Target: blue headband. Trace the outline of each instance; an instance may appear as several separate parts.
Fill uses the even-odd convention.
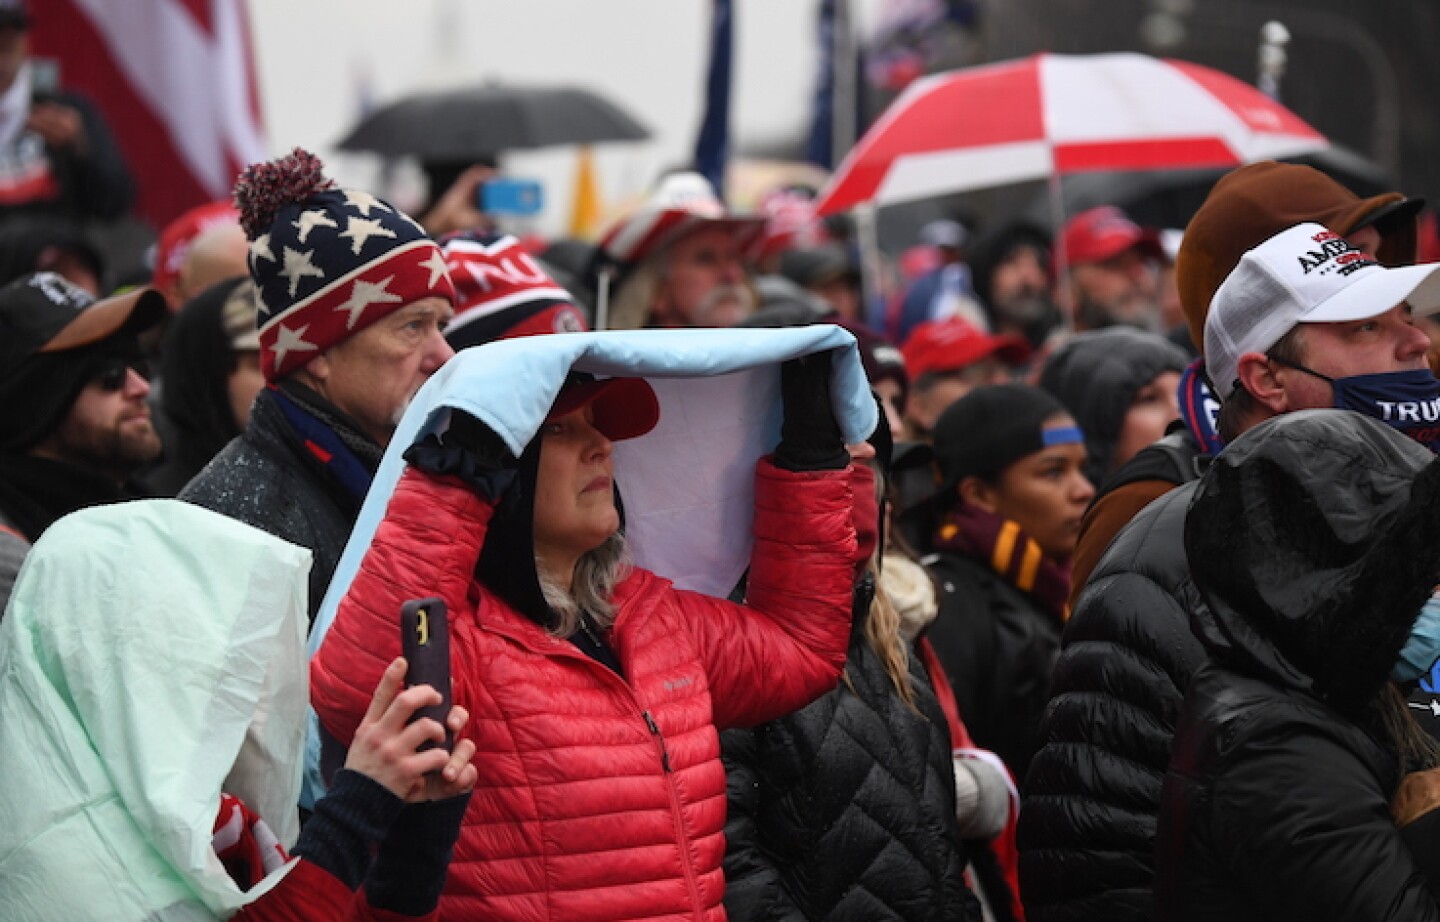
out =
[[[1084,442],[1084,437],[1080,428],[1076,426],[1068,426],[1064,427],[1041,428],[1042,446],[1047,447],[1070,444],[1079,444]]]

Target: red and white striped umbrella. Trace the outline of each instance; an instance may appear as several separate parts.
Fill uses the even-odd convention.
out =
[[[1040,54],[1028,58],[935,75],[915,82],[892,104],[855,146],[822,192],[816,208],[824,215],[865,203],[886,204],[1082,171],[1225,167],[1327,148],[1326,138],[1294,114],[1252,86],[1223,73],[1192,63],[1133,54],[1071,56]]]

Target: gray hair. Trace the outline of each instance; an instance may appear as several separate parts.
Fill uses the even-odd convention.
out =
[[[579,629],[582,613],[588,615],[601,629],[607,629],[613,624],[615,612],[612,596],[615,588],[630,572],[632,564],[624,533],[616,532],[600,545],[584,554],[576,563],[570,591],[547,579],[537,561],[537,574],[542,595],[559,622],[550,630],[556,637],[569,638]]]

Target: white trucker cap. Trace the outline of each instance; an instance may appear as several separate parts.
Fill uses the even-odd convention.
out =
[[[1204,353],[1207,372],[1222,402],[1236,388],[1239,358],[1248,352],[1265,353],[1298,323],[1326,323],[1361,320],[1380,315],[1407,301],[1417,316],[1440,312],[1440,263],[1393,268],[1386,268],[1320,224],[1307,223],[1288,228],[1246,253],[1215,293],[1204,327]]]

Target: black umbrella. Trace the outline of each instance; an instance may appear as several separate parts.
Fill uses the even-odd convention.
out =
[[[385,106],[366,117],[338,144],[341,149],[370,151],[389,156],[415,156],[428,161],[471,161],[506,150],[607,141],[641,140],[649,137],[649,131],[616,105],[586,90],[568,87],[529,87],[491,84],[482,86],[415,95]]]

